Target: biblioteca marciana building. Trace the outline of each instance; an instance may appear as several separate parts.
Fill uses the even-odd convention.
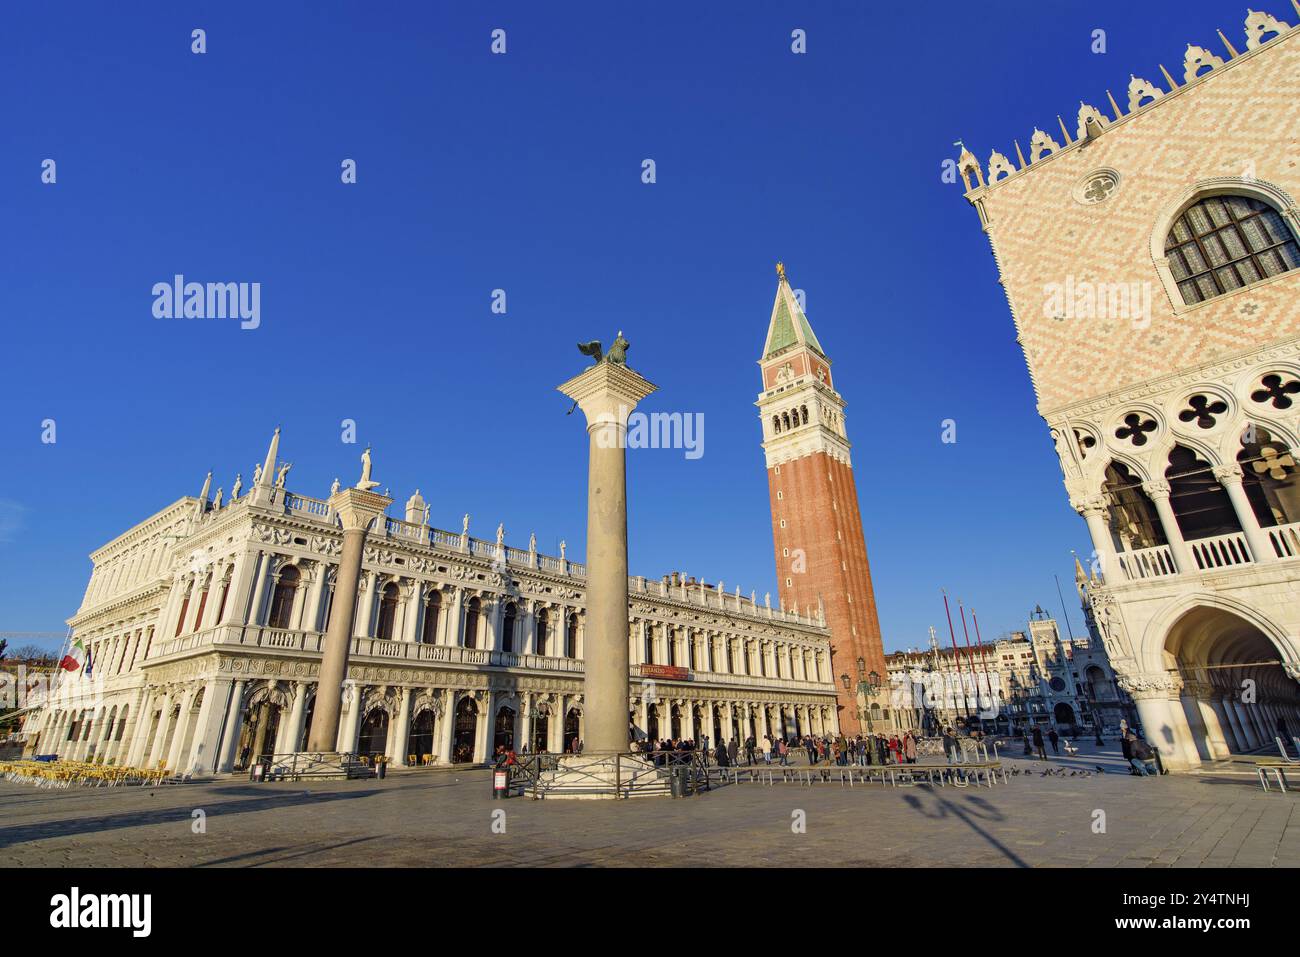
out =
[[[1134,75],[1118,101],[1109,93],[1105,109],[1082,103],[1075,122],[1060,121],[1060,136],[1035,128],[1026,158],[992,151],[985,170],[966,148],[957,159],[967,194],[990,241],[1042,414],[1055,443],[1071,504],[1086,521],[1096,553],[1085,594],[1121,687],[1134,698],[1143,730],[1171,768],[1182,769],[1300,735],[1300,492],[1296,473],[1300,415],[1300,125],[1300,29],[1266,12],[1251,11],[1236,45],[1220,31],[1215,49],[1190,43],[1174,76],[1161,65],[1159,82]]]
[[[261,755],[305,751],[311,727],[324,640],[331,618],[345,530],[328,502],[293,493],[285,485],[289,466],[278,461],[279,429],[248,491],[237,480],[230,497],[210,496],[211,474],[198,497],[184,497],[92,553],[93,570],[81,607],[70,621],[73,638],[88,649],[90,666],[64,678],[26,725],[35,752],[201,774],[241,770]],[[392,765],[482,762],[500,745],[556,753],[583,740],[584,567],[565,558],[506,546],[503,527],[488,541],[471,538],[467,515],[458,534],[430,527],[426,503],[417,491],[407,502],[402,521],[379,514],[366,533],[336,750],[389,758]],[[674,574],[657,580],[629,579],[630,720],[637,737],[721,738],[834,731],[837,727],[828,633],[820,615],[789,611]]]

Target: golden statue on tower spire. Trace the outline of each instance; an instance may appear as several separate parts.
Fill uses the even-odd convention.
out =
[[[783,262],[778,261],[775,266],[779,282],[784,282],[786,279]]]

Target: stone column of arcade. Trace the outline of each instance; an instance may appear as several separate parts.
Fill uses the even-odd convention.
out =
[[[639,402],[657,388],[627,366],[603,360],[559,387],[559,391],[575,401],[586,417],[589,439],[587,565],[587,613],[584,686],[585,720],[584,756],[628,751],[629,679],[627,553],[626,440],[628,417]]]
[[[370,449],[362,454],[363,473],[356,486],[338,491],[327,502],[342,521],[343,543],[329,626],[325,637],[317,694],[308,746],[309,752],[328,753],[336,752],[341,710],[342,691],[350,651],[364,544],[368,528],[375,521],[383,521],[384,512],[394,499],[372,491],[379,484],[370,480]]]

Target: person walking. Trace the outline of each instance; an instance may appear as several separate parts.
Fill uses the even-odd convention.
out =
[[[1035,726],[1032,731],[1032,740],[1034,748],[1040,760],[1046,760],[1044,739],[1041,728]]]
[[[955,733],[951,727],[945,726],[942,733],[942,741],[946,762],[951,765],[956,760],[957,744]]]
[[[789,750],[788,744],[783,737],[778,742],[778,748],[779,762],[780,766],[789,766],[788,756]]]
[[[1054,754],[1059,756],[1060,752],[1059,745],[1059,736],[1054,726],[1048,730],[1048,738],[1054,751]]]
[[[737,766],[738,762],[739,746],[736,738],[732,736],[727,745],[727,753],[728,761],[730,766]]]
[[[905,734],[903,742],[903,753],[908,764],[915,764],[917,757],[916,739],[910,731]]]

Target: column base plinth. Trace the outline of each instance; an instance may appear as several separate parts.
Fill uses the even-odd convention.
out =
[[[538,788],[539,797],[550,799],[611,799],[641,797],[671,797],[671,777],[669,768],[656,767],[651,761],[635,754],[598,754],[567,755],[560,758],[558,769],[543,773]]]

